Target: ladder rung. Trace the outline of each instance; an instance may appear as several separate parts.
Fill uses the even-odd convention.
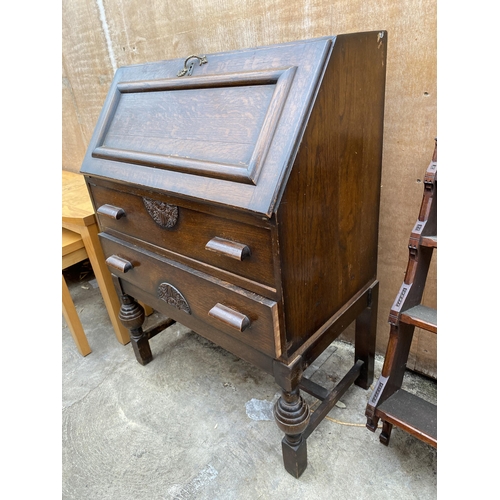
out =
[[[437,333],[437,310],[421,305],[417,305],[401,313],[400,322],[413,325],[428,331],[435,333]]]
[[[380,405],[376,410],[376,415],[388,422],[399,427],[427,443],[437,448],[437,406],[426,401],[421,398],[401,389],[394,394]]]
[[[420,240],[420,245],[426,247],[437,248],[437,236],[422,236]]]

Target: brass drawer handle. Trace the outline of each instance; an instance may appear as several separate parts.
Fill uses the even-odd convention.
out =
[[[101,215],[104,215],[113,219],[114,219],[118,220],[126,215],[125,211],[121,208],[117,207],[107,204],[101,206],[97,209],[97,213]]]
[[[243,314],[219,303],[218,303],[209,311],[208,315],[235,329],[242,332],[249,327],[251,323],[249,318]]]
[[[106,259],[106,264],[111,268],[120,272],[125,273],[132,269],[133,269],[133,264],[130,262],[122,258],[115,255],[112,255]]]
[[[223,256],[232,258],[241,261],[246,258],[250,257],[251,253],[250,249],[247,245],[229,240],[218,237],[214,237],[206,244],[205,249],[216,253]]]
[[[186,59],[184,63],[184,68],[177,73],[177,77],[181,77],[187,74],[190,76],[192,72],[194,66],[194,62],[190,64],[188,68],[187,64],[190,59],[195,58],[199,60],[200,62],[200,66],[207,63],[208,61],[205,55],[198,56],[196,55],[191,55],[186,58]]]

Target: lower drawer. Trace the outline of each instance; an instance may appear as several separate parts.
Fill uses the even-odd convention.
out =
[[[162,312],[185,326],[199,325],[201,321],[205,324],[233,337],[263,353],[276,358],[281,355],[276,302],[159,255],[101,232],[100,237],[107,263],[111,271],[121,279],[128,282],[141,289],[146,293],[159,298],[165,304]]]

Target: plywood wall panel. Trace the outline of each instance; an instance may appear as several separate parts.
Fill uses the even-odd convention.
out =
[[[62,122],[64,126],[62,130],[62,143],[65,154],[63,160],[63,167],[71,167],[79,162],[85,151],[86,146],[85,139],[82,134],[75,97],[70,80],[67,76],[63,63],[62,76]]]
[[[99,17],[99,10],[96,1],[84,0],[62,0],[62,56],[65,75],[63,79],[63,89],[65,93],[69,89],[72,99],[66,98],[63,102],[63,115],[68,121],[63,121],[63,167],[69,170],[78,171],[114,74],[113,67],[110,60],[105,37]],[[79,149],[75,152],[71,147],[75,143],[71,137],[75,129],[79,129],[83,143],[78,142]],[[68,112],[67,107],[73,108]]]
[[[408,256],[407,246],[409,235],[418,214],[423,190],[422,179],[431,157],[437,128],[436,63],[436,0],[267,0],[168,0],[63,0],[63,168],[78,171],[115,69],[119,66],[173,58],[182,58],[194,53],[210,53],[342,33],[383,29],[388,31],[387,75],[379,245],[380,300],[377,351],[384,354],[388,338],[388,313],[403,279]],[[414,369],[419,370],[418,352],[432,351],[432,345],[417,333]],[[430,283],[426,296],[429,305],[436,305],[436,281]],[[435,354],[425,361],[426,374],[436,373]]]

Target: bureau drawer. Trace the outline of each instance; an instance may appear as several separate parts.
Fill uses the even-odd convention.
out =
[[[267,355],[278,357],[281,353],[279,345],[279,330],[277,316],[277,304],[273,301],[161,256],[155,254],[106,234],[101,233],[100,237],[107,263],[111,271],[120,278],[143,290],[147,294],[159,298],[163,306],[162,312],[185,326],[195,329],[200,322],[231,336]]]
[[[91,191],[102,231],[112,230],[129,235],[160,247],[214,266],[274,288],[271,230],[265,228],[226,219],[178,205],[177,201],[169,198],[155,199],[92,184]]]

